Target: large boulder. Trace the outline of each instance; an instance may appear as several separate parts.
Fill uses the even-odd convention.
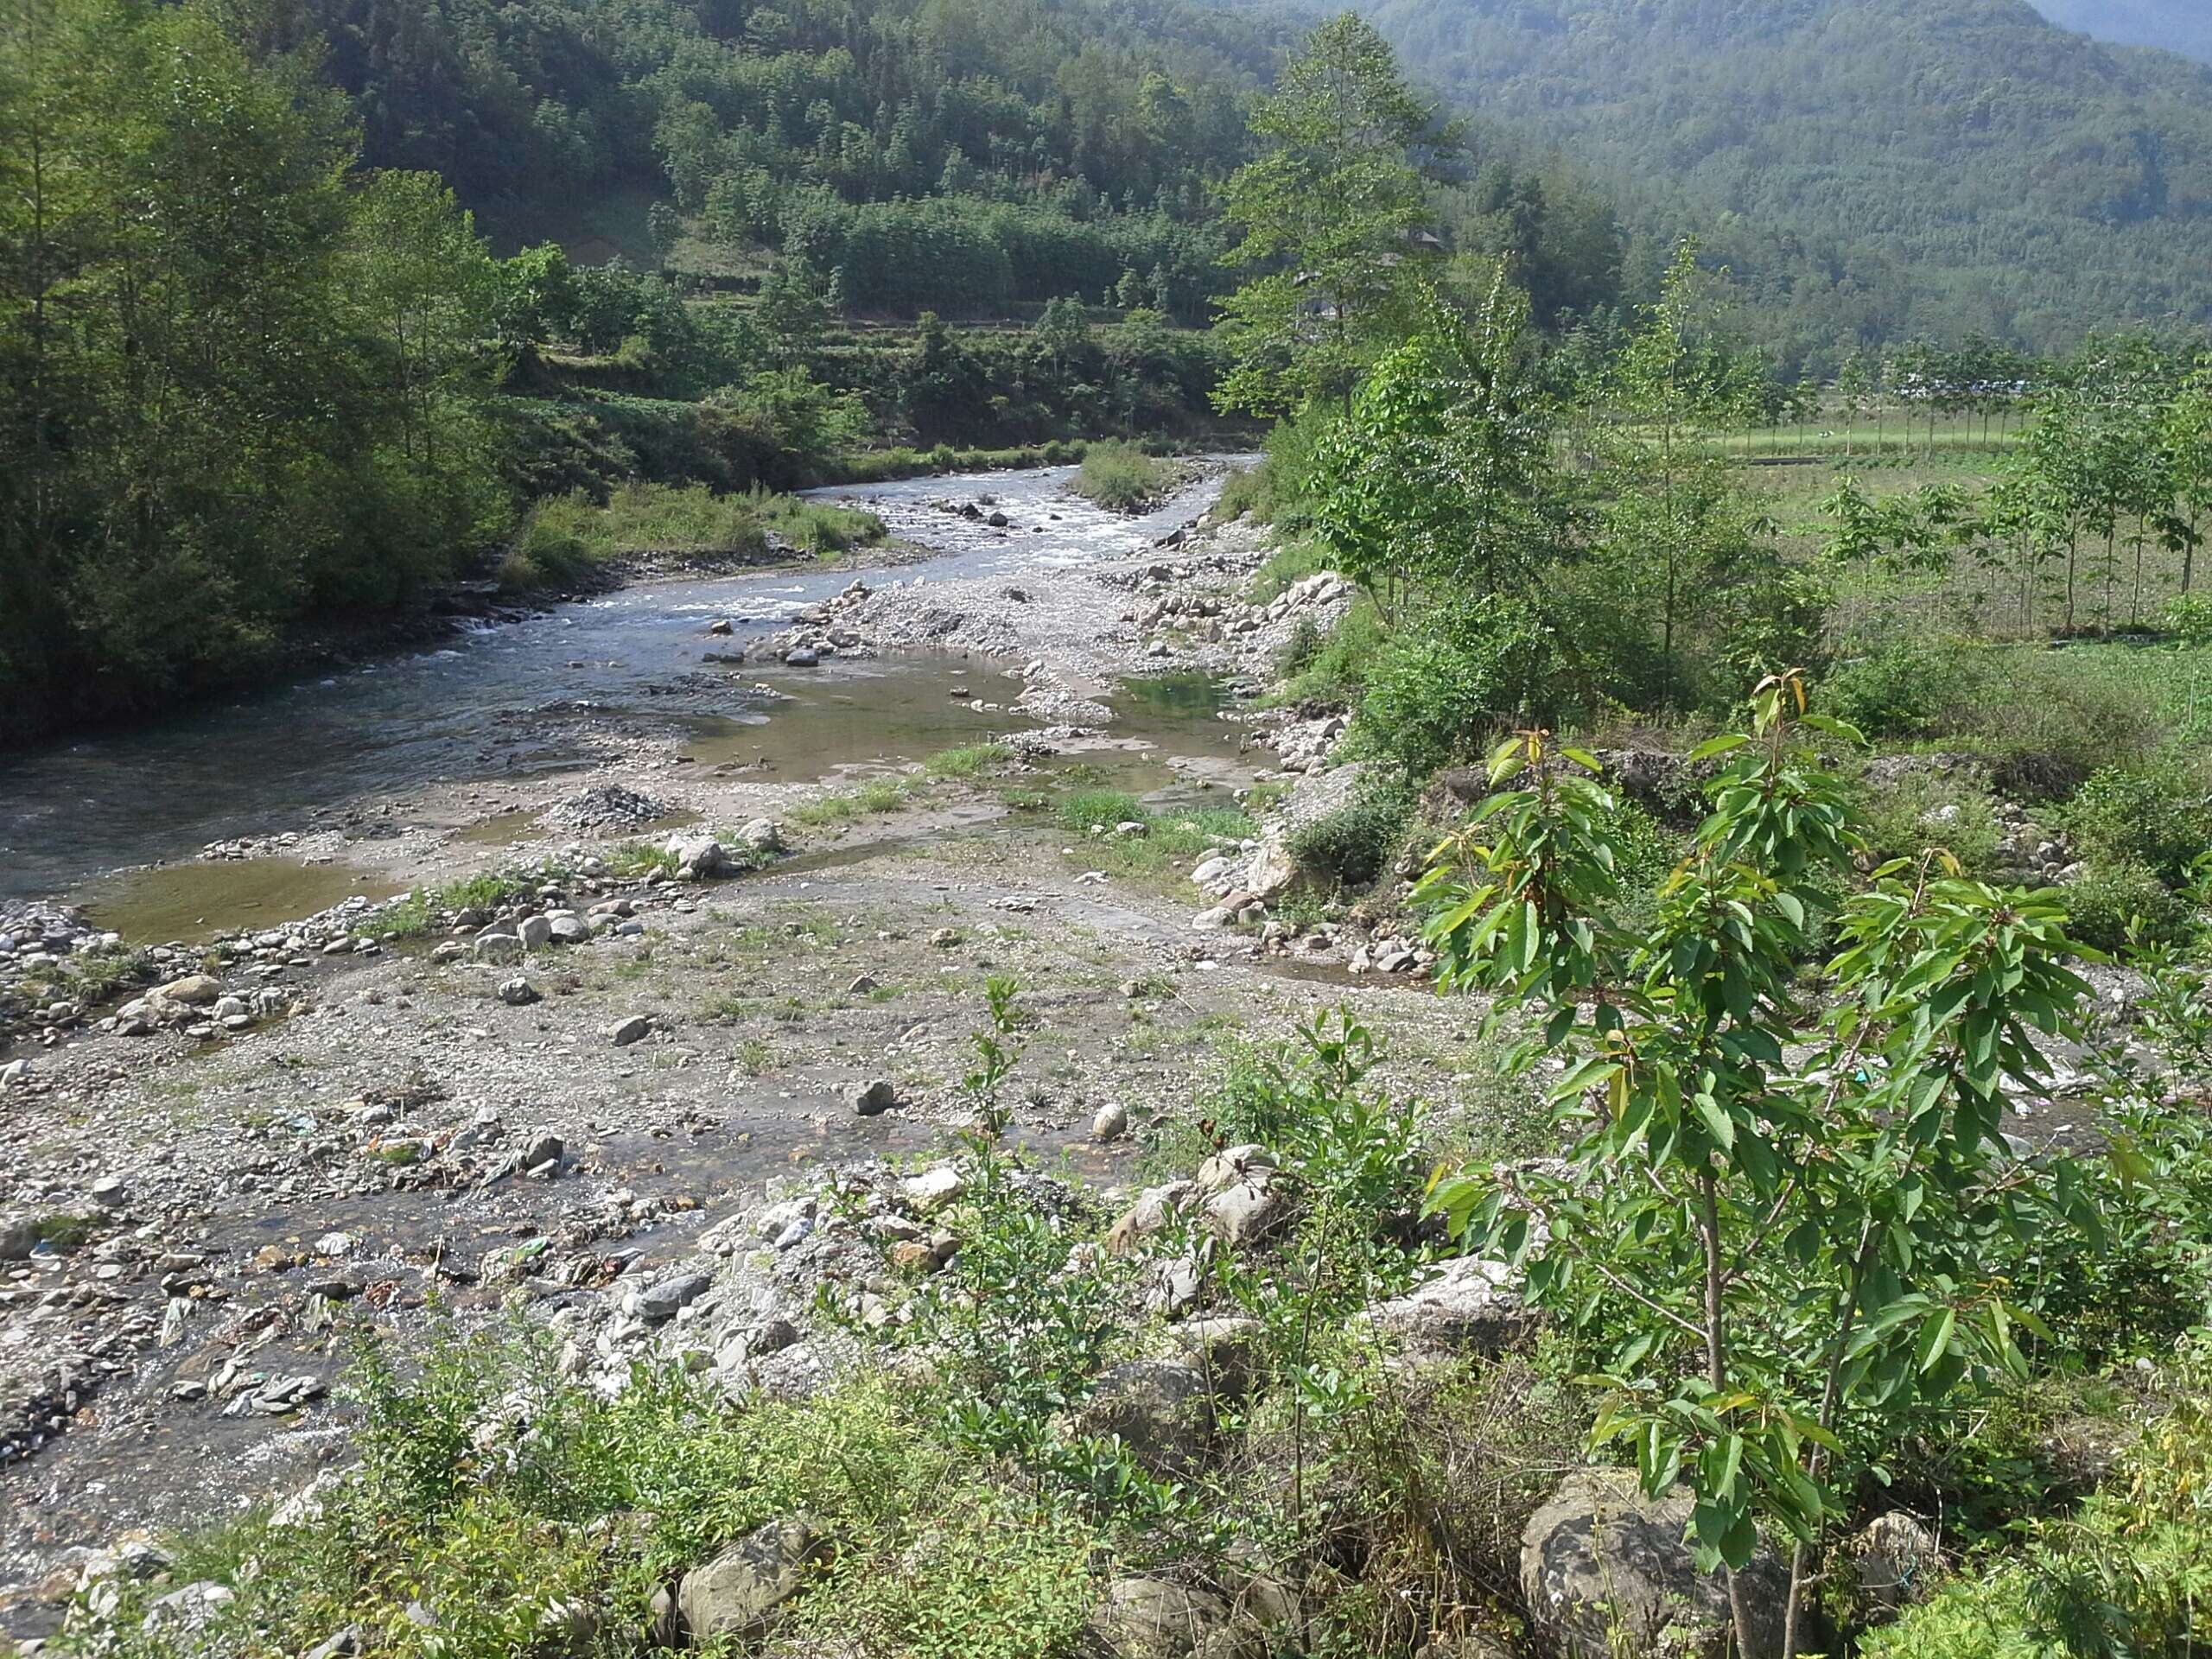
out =
[[[755,854],[769,855],[785,851],[785,842],[782,825],[776,820],[763,817],[749,820],[737,832],[737,839]]]
[[[1077,1415],[1077,1425],[1081,1433],[1101,1437],[1118,1437],[1138,1463],[1155,1476],[1179,1478],[1201,1467],[1213,1451],[1216,1428],[1213,1391],[1206,1373],[1191,1364],[1147,1358],[1111,1368],[1100,1377],[1092,1398]]]
[[[187,1007],[203,1007],[213,1003],[222,994],[221,981],[206,974],[194,974],[160,985],[150,995],[167,1002]]]
[[[1563,1659],[1608,1659],[1623,1651],[1690,1659],[1727,1659],[1735,1653],[1732,1618],[1725,1575],[1698,1572],[1685,1537],[1694,1504],[1692,1494],[1679,1487],[1654,1500],[1644,1497],[1632,1471],[1604,1469],[1572,1475],[1532,1516],[1522,1534],[1521,1585],[1533,1627]],[[1763,1659],[1781,1652],[1788,1575],[1779,1558],[1764,1544],[1737,1577],[1754,1625],[1753,1643]]]
[[[1205,1195],[1201,1208],[1205,1226],[1225,1243],[1237,1247],[1259,1243],[1281,1227],[1293,1210],[1286,1186],[1277,1180],[1276,1160],[1265,1148],[1255,1144],[1235,1146],[1208,1158],[1199,1169],[1195,1181]]]
[[[1211,1591],[1146,1578],[1122,1578],[1109,1583],[1103,1603],[1086,1624],[1079,1649],[1084,1659],[1264,1659],[1267,1643],[1257,1627],[1237,1620],[1230,1601]]]
[[[1434,1353],[1472,1353],[1496,1356],[1532,1332],[1541,1315],[1522,1300],[1521,1274],[1506,1262],[1465,1256],[1446,1263],[1440,1274],[1407,1294],[1369,1307],[1364,1317],[1373,1328],[1412,1349]]]
[[[1222,1398],[1241,1398],[1249,1391],[1262,1365],[1264,1328],[1257,1319],[1240,1317],[1224,1317],[1189,1321],[1175,1328],[1173,1338],[1185,1361],[1205,1376],[1212,1392]]]
[[[799,1516],[769,1522],[732,1545],[711,1560],[684,1573],[673,1601],[691,1645],[702,1648],[718,1641],[753,1642],[766,1634],[782,1608],[804,1590],[810,1572],[827,1558],[827,1543],[810,1520]]]
[[[1279,1230],[1288,1219],[1293,1208],[1284,1185],[1274,1179],[1271,1171],[1262,1170],[1208,1196],[1203,1207],[1207,1228],[1224,1243],[1235,1248],[1261,1243]]]
[[[1244,870],[1240,885],[1244,892],[1264,902],[1272,901],[1306,875],[1317,874],[1332,881],[1327,874],[1305,871],[1290,849],[1301,831],[1357,802],[1366,772],[1365,763],[1353,762],[1326,771],[1317,771],[1300,779],[1283,799]]]
[[[1940,1542],[1933,1532],[1917,1519],[1901,1511],[1889,1511],[1878,1516],[1845,1547],[1841,1553],[1856,1572],[1859,1605],[1866,1612],[1891,1618],[1924,1597],[1942,1570],[1943,1558]]]
[[[721,842],[712,836],[678,836],[671,838],[665,846],[666,854],[674,861],[677,879],[690,881],[706,880],[723,874],[730,868],[728,855]]]
[[[0,1262],[11,1262],[29,1260],[40,1242],[41,1233],[37,1222],[29,1213],[0,1213]]]

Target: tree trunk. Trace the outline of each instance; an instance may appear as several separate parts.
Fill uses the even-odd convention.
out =
[[[1709,1383],[1716,1393],[1726,1392],[1728,1376],[1722,1293],[1723,1273],[1718,1203],[1717,1175],[1708,1162],[1700,1177],[1706,1272],[1704,1291]],[[1742,1585],[1733,1567],[1723,1567],[1739,1659],[1767,1659],[1757,1649],[1750,1611]]]

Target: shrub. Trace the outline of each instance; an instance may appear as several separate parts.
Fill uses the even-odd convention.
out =
[[[1371,666],[1385,639],[1380,617],[1371,603],[1362,600],[1347,611],[1331,632],[1320,639],[1301,671],[1286,682],[1281,698],[1288,702],[1319,702],[1345,707],[1357,702],[1365,686]]]
[[[575,588],[585,581],[599,562],[591,547],[575,531],[543,520],[534,512],[499,564],[494,577],[504,592],[516,593]]]
[[[859,545],[879,544],[888,532],[882,518],[864,510],[756,492],[750,500],[764,522],[772,526],[794,545],[818,557],[829,557]]]
[[[2113,861],[2140,864],[2166,880],[2179,880],[2193,862],[2212,847],[2212,801],[2201,779],[2180,766],[2169,764],[2138,770],[2107,766],[2086,780],[2065,812],[2065,824],[2091,851]]]
[[[1958,668],[1952,656],[1925,640],[1892,636],[1866,654],[1840,663],[1822,686],[1822,699],[1827,713],[1852,725],[1869,737],[1910,738],[1928,732],[1955,688]]]
[[[2083,871],[2063,892],[2071,935],[2103,951],[2121,950],[2134,936],[2147,943],[2172,943],[2186,938],[2194,931],[2195,915],[2190,905],[2172,891],[2152,868],[2136,861],[2097,856],[2086,861]]]
[[[1327,550],[1319,542],[1306,537],[1281,542],[1254,576],[1248,597],[1254,605],[1265,606],[1301,580],[1331,567]]]
[[[2183,1348],[2165,1382],[2170,1403],[2120,1460],[2103,1490],[2071,1517],[2035,1525],[2025,1553],[1959,1576],[1888,1630],[1872,1633],[1859,1650],[1864,1659],[2116,1659],[2190,1652],[2202,1632],[2201,1609],[2212,1597],[2212,1554],[2204,1545],[2206,1516],[2212,1511],[2212,1376],[2201,1343]]]
[[[1287,639],[1276,653],[1274,665],[1277,677],[1286,681],[1298,677],[1313,664],[1323,647],[1325,637],[1312,615],[1303,615],[1299,618]]]
[[[1376,791],[1304,825],[1290,837],[1289,852],[1303,868],[1321,875],[1339,887],[1357,887],[1370,884],[1381,874],[1407,830],[1410,804],[1402,792]]]
[[[1366,751],[1389,757],[1412,776],[1421,777],[1481,752],[1487,738],[1502,726],[1523,724],[1545,697],[1551,631],[1506,601],[1486,599],[1435,607],[1387,638],[1369,667],[1355,730]]]
[[[2003,834],[1995,815],[1995,798],[1977,779],[1962,772],[1914,772],[1903,776],[1891,785],[1866,789],[1859,803],[1868,863],[1877,867],[1894,858],[1914,857],[1938,845],[1952,852],[1967,874],[1983,877],[1994,873]]]
[[[1315,458],[1324,441],[1343,416],[1338,410],[1324,403],[1317,403],[1294,419],[1278,423],[1267,437],[1262,469],[1267,499],[1267,518],[1279,528],[1293,533],[1312,530],[1314,519]]]
[[[1232,521],[1250,516],[1262,524],[1269,520],[1272,491],[1264,461],[1255,466],[1234,468],[1226,475],[1213,510],[1216,517],[1224,521]]]
[[[2167,630],[2183,644],[2196,647],[2212,646],[2212,598],[2202,594],[2188,594],[2170,601],[2164,607],[2164,618]]]
[[[1126,442],[1103,442],[1089,448],[1072,486],[1075,492],[1109,512],[1136,513],[1151,507],[1167,494],[1175,481],[1173,468]]]

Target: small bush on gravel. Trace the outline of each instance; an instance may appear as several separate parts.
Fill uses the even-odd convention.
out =
[[[1549,631],[1518,607],[1494,600],[1439,606],[1395,630],[1369,661],[1355,732],[1366,752],[1385,756],[1416,778],[1483,751],[1497,730],[1522,722],[1546,701],[1545,678],[1552,661]]]
[[[1092,445],[1084,456],[1072,486],[1076,493],[1109,512],[1133,513],[1142,512],[1162,499],[1173,486],[1175,473],[1172,466],[1149,455],[1131,443],[1111,442]]]
[[[1298,673],[1287,679],[1274,701],[1291,704],[1316,702],[1346,707],[1357,702],[1384,639],[1380,618],[1370,602],[1363,599],[1348,610],[1331,632],[1319,639]]]
[[[1977,779],[1961,773],[1913,772],[1888,785],[1865,789],[1859,802],[1866,847],[1863,861],[1873,868],[1897,857],[1916,857],[1934,845],[1951,851],[1967,874],[1982,878],[1995,874],[2002,832],[1995,816],[1995,797]]]
[[[1827,679],[1824,690],[1832,714],[1871,738],[1911,738],[1925,733],[1955,691],[1961,671],[1956,654],[1928,641],[1899,636],[1885,639],[1865,654],[1840,663]]]
[[[876,779],[850,790],[834,792],[798,804],[785,814],[792,823],[816,828],[851,823],[865,817],[880,816],[898,811],[911,801],[913,792],[910,785],[900,779]]]
[[[531,893],[545,882],[562,879],[567,873],[549,863],[532,870],[514,868],[486,872],[437,887],[415,889],[403,899],[372,913],[353,930],[361,936],[389,942],[422,937],[436,929],[444,913],[467,909],[491,911]]]
[[[2205,1545],[2205,1516],[2212,1508],[2212,1369],[2201,1340],[2185,1345],[2164,1381],[2166,1398],[2151,1426],[2123,1455],[2111,1479],[2073,1516],[2032,1526],[2028,1549],[2018,1556],[1971,1563],[1894,1625],[1871,1633],[1859,1649],[1863,1659],[2107,1659],[2189,1653],[2202,1633],[2202,1608],[2212,1599],[2212,1553]]]
[[[2110,951],[2123,950],[2136,937],[2147,943],[2172,943],[2189,938],[2196,925],[2196,912],[2147,866],[2131,860],[2099,857],[2088,861],[2081,874],[2063,891],[2072,936],[2097,949]]]
[[[1359,798],[1305,825],[1291,836],[1289,850],[1300,867],[1341,887],[1364,887],[1382,875],[1407,833],[1414,802],[1402,790],[1377,790],[1364,792]]]
[[[1111,829],[1122,822],[1144,822],[1148,816],[1138,798],[1128,791],[1108,789],[1083,789],[1070,793],[1060,801],[1055,815],[1060,825],[1072,833],[1086,834],[1095,827]]]

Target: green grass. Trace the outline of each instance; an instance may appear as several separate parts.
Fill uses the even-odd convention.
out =
[[[359,935],[386,943],[423,937],[437,929],[445,912],[467,909],[489,911],[532,893],[547,881],[562,880],[566,873],[549,864],[532,870],[512,868],[486,872],[438,887],[416,888],[400,900],[373,913],[353,930]]]
[[[160,972],[149,952],[137,948],[78,954],[26,976],[21,988],[35,1001],[48,1002],[67,999],[97,1005],[155,982]]]
[[[1383,645],[1386,632],[1373,602],[1363,597],[1356,601],[1330,632],[1305,640],[1294,639],[1293,658],[1281,665],[1288,672],[1281,686],[1265,701],[1279,705],[1306,702],[1346,704],[1357,702],[1366,684],[1369,672]]]
[[[1102,826],[1109,830],[1123,822],[1143,822],[1147,816],[1139,797],[1128,791],[1110,789],[1081,789],[1066,795],[1058,804],[1054,816],[1061,826],[1073,833],[1087,834],[1094,828]]]
[[[826,484],[873,483],[950,473],[1025,469],[1081,461],[1090,447],[1080,440],[1007,448],[957,448],[944,444],[927,450],[906,447],[852,452],[824,461],[820,470]]]
[[[682,487],[633,481],[617,487],[603,506],[582,492],[541,500],[532,507],[498,573],[502,587],[513,590],[575,586],[609,563],[645,554],[727,555],[746,562],[766,561],[772,552],[771,532],[817,556],[830,556],[855,545],[881,541],[886,527],[874,514],[758,491],[744,494],[716,494],[702,484]]]
[[[1244,839],[1257,836],[1258,825],[1245,812],[1234,809],[1148,809],[1133,793],[1110,789],[1084,789],[1062,796],[1054,805],[1052,817],[1058,829],[1084,838],[1071,855],[1086,865],[1117,877],[1148,880],[1179,879],[1190,864],[1222,839]],[[1111,832],[1124,823],[1143,825],[1141,834],[1117,835]],[[1103,827],[1108,834],[1093,835],[1093,827]]]
[[[364,1408],[353,1477],[301,1525],[274,1525],[266,1508],[170,1541],[175,1567],[156,1584],[123,1583],[118,1618],[96,1649],[118,1659],[165,1659],[179,1652],[173,1630],[141,1623],[148,1602],[180,1583],[213,1580],[234,1591],[192,1647],[245,1659],[278,1659],[308,1649],[346,1624],[361,1628],[365,1652],[485,1659],[553,1651],[565,1608],[581,1611],[595,1635],[573,1651],[645,1652],[654,1589],[763,1523],[804,1513],[834,1546],[784,1619],[780,1637],[812,1649],[813,1638],[861,1638],[864,1650],[1011,1659],[1070,1649],[1096,1597],[1092,1560],[1110,1541],[1104,1525],[990,1467],[950,1440],[932,1402],[908,1401],[878,1375],[801,1405],[765,1401],[735,1413],[703,1382],[671,1369],[639,1376],[618,1399],[605,1400],[558,1376],[554,1346],[537,1332],[466,1338],[436,1326],[409,1353],[360,1344],[349,1379]],[[530,1402],[528,1433],[503,1426],[517,1400]],[[435,1639],[410,1620],[410,1605],[430,1610]]]
[[[931,777],[969,782],[997,770],[1013,760],[1013,751],[997,741],[954,747],[934,754],[924,763],[925,771]]]
[[[760,495],[753,498],[765,523],[775,529],[785,540],[820,558],[830,559],[856,546],[878,544],[887,537],[887,526],[876,514],[861,509],[844,507],[782,495]]]
[[[912,785],[904,779],[885,779],[871,781],[855,789],[822,796],[791,808],[786,815],[791,822],[803,827],[817,828],[849,824],[867,817],[887,815],[902,810],[916,798]]]
[[[1076,493],[1108,511],[1135,514],[1159,503],[1173,488],[1178,470],[1129,443],[1116,442],[1092,445],[1084,456],[1072,486]]]
[[[1249,596],[1252,603],[1264,607],[1300,581],[1332,567],[1331,552],[1319,542],[1309,537],[1299,537],[1284,542],[1271,554],[1253,577]]]

